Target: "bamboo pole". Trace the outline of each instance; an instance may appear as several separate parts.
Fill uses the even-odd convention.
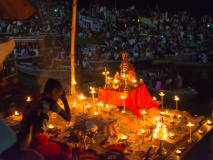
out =
[[[71,38],[71,54],[70,58],[71,62],[71,94],[74,95],[75,93],[75,83],[74,85],[75,79],[75,57],[74,53],[75,49],[75,36],[76,20],[76,16],[77,4],[77,0],[73,0],[73,6],[72,19],[72,23]]]

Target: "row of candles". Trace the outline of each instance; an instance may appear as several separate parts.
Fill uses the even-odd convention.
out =
[[[163,110],[163,97],[166,95],[162,92],[159,94],[161,98],[161,107]],[[176,101],[176,110],[178,110],[178,103],[177,103],[180,99],[176,96],[174,96],[174,100]],[[153,97],[153,100],[157,101],[156,97]]]

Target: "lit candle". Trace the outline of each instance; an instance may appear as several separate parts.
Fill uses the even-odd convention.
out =
[[[93,105],[92,109],[94,112],[94,95],[96,92],[93,87],[90,87],[91,91],[90,92],[92,95]]]
[[[123,104],[124,108],[122,112],[123,113],[125,113],[125,101],[126,97],[122,95],[121,98],[122,100],[123,98]]]
[[[190,137],[188,141],[190,144],[192,142],[191,133],[191,127],[195,125],[189,122],[187,125],[190,129]]]
[[[145,130],[141,129],[142,135],[142,143],[144,143],[144,141],[145,137],[144,139]]]
[[[197,132],[201,135],[204,133],[202,132],[204,131],[200,130]]]
[[[182,118],[181,117],[181,115],[178,115],[178,119]]]
[[[19,115],[18,111],[15,111],[15,116],[18,116]]]
[[[31,101],[31,97],[30,99],[29,95],[26,101],[29,102]]]
[[[175,134],[171,133],[169,134],[170,138],[174,138]]]
[[[48,127],[49,129],[53,129],[54,127],[54,126],[50,124]]]
[[[98,114],[98,112],[95,111],[94,114],[96,117]]]
[[[75,107],[76,103],[75,101],[73,104],[73,107]]]
[[[212,123],[209,119],[207,122],[208,125],[211,125]]]
[[[126,135],[122,135],[122,139],[124,140],[128,138]]]
[[[176,154],[181,154],[181,150],[176,150]]]
[[[72,84],[75,84],[73,85],[77,84],[75,80],[74,80]]]
[[[178,110],[178,106],[177,101],[181,100],[179,99],[176,95],[174,99],[176,102],[176,110]]]
[[[161,96],[161,107],[163,110],[163,96],[165,96],[165,95],[162,91],[159,95]]]
[[[145,116],[147,113],[144,109],[141,113],[143,114],[144,122],[144,127],[145,125]]]
[[[156,97],[153,97],[153,100],[156,101],[157,100]]]
[[[81,93],[81,96],[80,97],[83,109],[83,113],[84,111],[84,105],[83,101],[85,98]]]

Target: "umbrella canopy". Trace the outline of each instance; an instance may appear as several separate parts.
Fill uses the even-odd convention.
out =
[[[13,38],[0,37],[0,64],[3,63],[6,58],[13,50],[15,46],[15,43]]]
[[[0,0],[0,19],[9,20],[24,20],[30,18],[36,11],[32,5],[26,0]]]

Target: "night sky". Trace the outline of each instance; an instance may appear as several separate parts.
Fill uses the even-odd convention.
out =
[[[78,0],[77,2],[79,7],[88,7],[89,3],[92,2],[94,3],[99,2],[103,4],[105,3],[108,6],[114,6],[116,1],[116,8],[120,9],[129,7],[130,6],[134,4],[135,4],[137,10],[138,9],[147,9],[147,4],[149,4],[150,9],[153,10],[155,9],[155,5],[158,4],[160,10],[166,11],[167,10],[170,12],[176,12],[180,10],[186,10],[191,12],[193,14],[192,15],[200,17],[201,16],[205,14],[209,14],[213,16],[213,10],[212,0],[108,0],[109,1],[103,0],[86,0],[88,1],[82,0]]]

